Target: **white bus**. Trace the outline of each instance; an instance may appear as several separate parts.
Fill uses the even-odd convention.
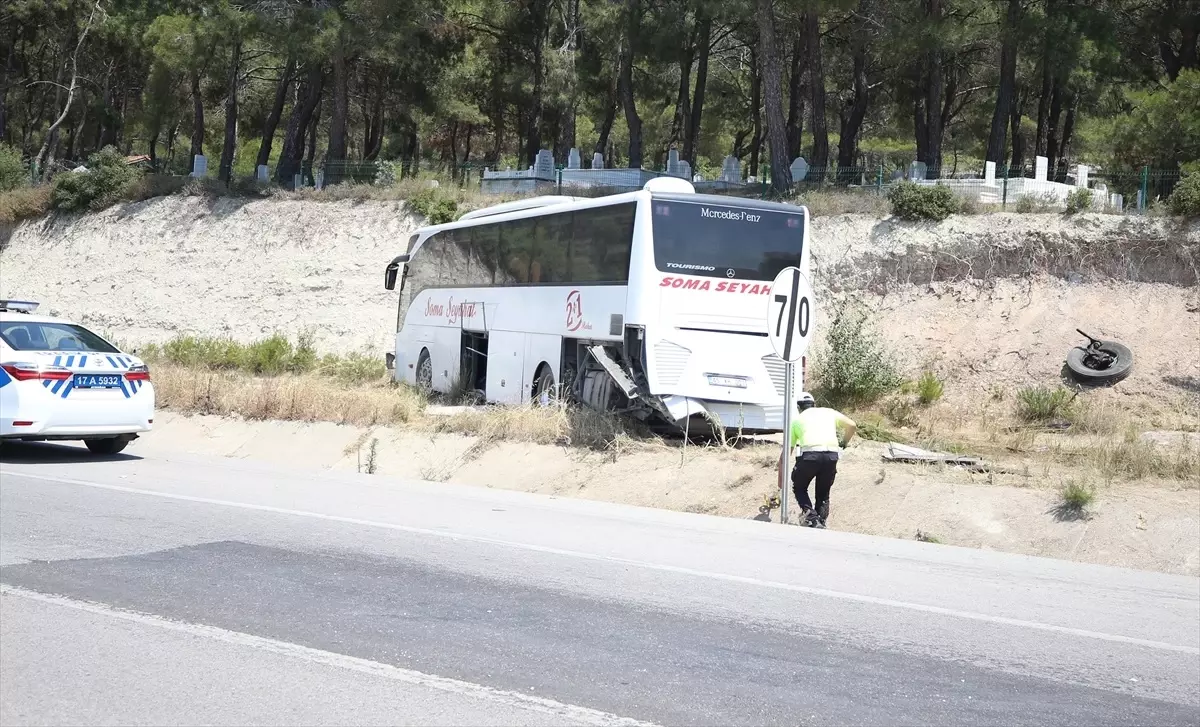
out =
[[[517,404],[561,393],[593,408],[629,412],[644,420],[692,428],[712,422],[746,433],[781,431],[785,368],[766,337],[769,285],[779,270],[792,265],[809,274],[808,215],[806,208],[764,201],[696,194],[690,182],[659,177],[639,191],[591,199],[552,196],[533,198],[474,211],[454,223],[421,228],[410,236],[407,251],[386,266],[385,288],[400,288],[394,366],[395,380],[437,392],[478,390],[488,402]],[[800,365],[794,392],[802,391],[803,369]]]

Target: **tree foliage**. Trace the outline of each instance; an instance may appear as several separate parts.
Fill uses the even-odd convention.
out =
[[[527,166],[540,148],[552,149],[560,164],[575,146],[586,161],[597,151],[609,166],[661,167],[672,146],[700,173],[714,174],[729,153],[743,160],[745,174],[770,180],[779,192],[791,184],[785,164],[801,154],[810,162],[810,180],[825,180],[826,169],[843,168],[832,182],[855,182],[853,167],[900,169],[917,160],[941,176],[979,169],[983,160],[1020,166],[1043,154],[1058,179],[1078,160],[1102,168],[1177,167],[1200,157],[1200,5],[1192,0],[993,0],[250,0],[7,0],[0,12],[0,140],[51,174],[71,168],[107,145],[127,154],[148,154],[159,171],[187,172],[195,154],[207,155],[215,177],[249,176],[264,163],[283,182],[326,161],[394,160],[402,177],[430,167]]]

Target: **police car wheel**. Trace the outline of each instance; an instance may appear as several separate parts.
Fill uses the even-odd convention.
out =
[[[84,440],[85,445],[92,453],[102,455],[114,455],[121,452],[127,445],[129,440],[123,437],[111,437],[102,439],[92,439]]]

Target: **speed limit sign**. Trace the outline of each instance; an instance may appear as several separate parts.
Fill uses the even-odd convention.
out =
[[[777,355],[786,362],[795,362],[801,359],[807,349],[812,337],[814,326],[814,296],[810,283],[798,268],[790,267],[782,270],[775,278],[771,288],[768,321],[768,334]]]

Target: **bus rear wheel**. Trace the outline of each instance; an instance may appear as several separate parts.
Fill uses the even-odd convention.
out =
[[[549,404],[553,399],[557,398],[555,388],[555,382],[553,373],[548,365],[542,364],[539,368],[536,376],[533,391],[533,402],[544,405]]]

